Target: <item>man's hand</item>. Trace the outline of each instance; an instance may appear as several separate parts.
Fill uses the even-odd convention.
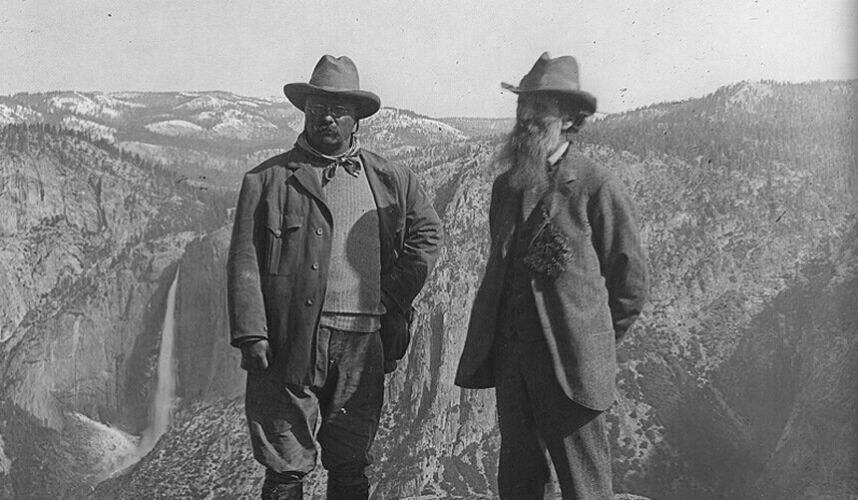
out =
[[[241,368],[245,370],[254,372],[266,370],[269,366],[273,354],[267,339],[260,339],[253,341],[249,341],[241,345],[242,359],[241,364]]]

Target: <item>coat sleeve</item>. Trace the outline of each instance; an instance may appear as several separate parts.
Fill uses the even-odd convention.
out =
[[[646,255],[641,245],[639,230],[632,201],[618,178],[610,177],[600,187],[591,199],[591,211],[590,220],[592,225],[594,245],[598,254],[602,273],[608,291],[609,303],[616,340],[620,341],[639,316],[644,305],[648,289],[648,276]]]
[[[240,192],[236,210],[227,261],[227,303],[230,326],[231,344],[237,347],[249,340],[267,338],[266,316],[264,306],[255,238],[256,230],[256,214],[261,203],[262,184],[258,175],[246,174]]]
[[[421,290],[438,257],[443,238],[443,232],[440,219],[430,201],[420,185],[416,175],[404,168],[405,175],[400,188],[405,190],[405,218],[404,233],[401,247],[397,251],[396,260],[390,271],[382,277],[381,286],[388,301],[392,300],[403,312],[408,311],[412,302]]]
[[[497,214],[503,197],[501,193],[506,182],[503,176],[498,176],[493,183],[490,197],[489,214],[489,226],[490,246],[496,241],[498,228]]]

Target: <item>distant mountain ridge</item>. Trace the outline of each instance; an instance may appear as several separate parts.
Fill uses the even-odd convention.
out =
[[[0,125],[20,123],[44,123],[89,133],[94,139],[106,140],[121,149],[160,163],[201,184],[236,188],[242,173],[269,156],[290,148],[303,128],[303,114],[284,98],[270,99],[245,97],[222,91],[206,92],[169,92],[149,93],[127,92],[54,92],[0,97]],[[469,125],[466,132],[455,127],[462,119],[449,121],[435,119],[406,110],[384,108],[362,123],[361,137],[366,148],[383,150],[394,156],[412,154],[416,148],[465,140],[472,134],[481,134],[505,121],[487,121],[485,125]]]

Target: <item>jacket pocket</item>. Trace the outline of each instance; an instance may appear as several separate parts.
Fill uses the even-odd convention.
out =
[[[283,217],[282,225],[279,227],[269,224],[267,227],[267,243],[265,265],[265,271],[269,274],[278,275],[289,274],[289,266],[287,261],[290,240],[294,246],[295,233],[303,226],[303,217],[294,215],[288,215]]]
[[[282,232],[280,228],[268,226],[266,233],[265,263],[264,271],[268,274],[277,274],[279,267],[280,257],[282,249]]]

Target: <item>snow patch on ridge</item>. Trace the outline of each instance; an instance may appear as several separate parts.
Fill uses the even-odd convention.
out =
[[[212,131],[219,135],[239,139],[250,139],[265,135],[278,130],[277,126],[260,117],[244,113],[235,109],[226,111],[218,124],[212,127]]]
[[[16,124],[41,120],[42,114],[30,108],[17,104],[13,107],[3,103],[0,103],[0,125]]]
[[[367,119],[367,125],[396,130],[401,129],[408,129],[414,132],[419,132],[428,135],[440,135],[447,139],[464,139],[468,137],[459,130],[443,122],[426,117],[423,117],[410,112],[389,108],[382,108],[379,112]]]
[[[116,129],[88,120],[73,116],[65,116],[61,122],[64,127],[85,132],[88,132],[97,139],[104,139],[113,141],[115,137]]]
[[[184,120],[168,120],[159,122],[151,123],[145,126],[146,129],[152,132],[164,135],[173,136],[191,136],[196,135],[204,131],[204,129],[198,125]]]
[[[137,99],[146,96],[147,93],[143,92],[126,92],[111,92],[103,95],[106,97],[113,100],[114,102],[119,103],[124,106],[138,108],[144,108],[147,107],[143,104],[128,101],[127,99]]]
[[[129,102],[123,99],[127,94],[96,93],[92,95],[92,100],[103,106],[111,108],[145,108],[146,106],[139,103]],[[111,112],[119,113],[118,109],[112,109]]]
[[[233,102],[228,100],[209,95],[205,95],[196,97],[185,103],[174,108],[179,111],[219,110],[234,106]]]
[[[53,107],[63,111],[86,116],[115,118],[121,114],[118,110],[108,107],[98,102],[83,94],[76,92],[72,93],[53,97],[49,100],[49,104]]]
[[[105,119],[115,119],[120,117],[125,109],[132,108],[144,108],[143,104],[131,102],[122,99],[133,97],[133,94],[125,93],[116,93],[110,94],[99,92],[92,93],[70,92],[57,95],[49,99],[48,105],[61,111],[89,117]]]

